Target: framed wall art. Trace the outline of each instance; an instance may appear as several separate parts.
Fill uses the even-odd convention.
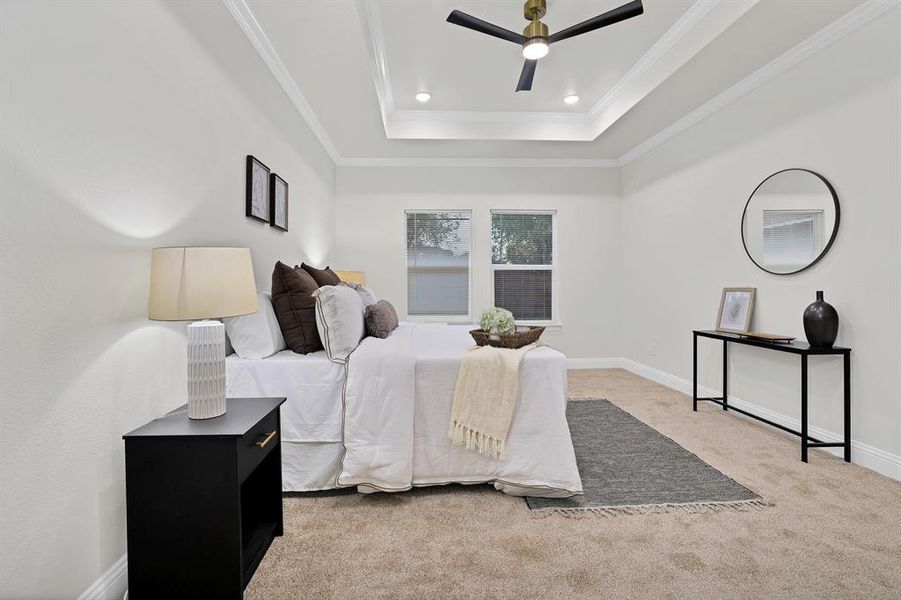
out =
[[[716,331],[745,334],[750,331],[751,320],[756,294],[756,288],[748,287],[729,287],[723,289],[717,318]]]
[[[271,227],[284,231],[288,231],[288,220],[289,188],[288,183],[275,173],[272,173],[270,181],[270,200],[269,204],[270,222]]]
[[[246,202],[245,213],[247,217],[266,223],[270,221],[270,170],[261,161],[248,154],[246,165]]]

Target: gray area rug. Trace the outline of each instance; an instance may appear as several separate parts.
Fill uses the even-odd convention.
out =
[[[583,487],[583,495],[564,499],[526,497],[525,501],[535,517],[556,514],[569,516],[641,514],[676,511],[703,512],[727,509],[748,510],[770,506],[762,498],[709,465],[695,455],[607,400],[588,399],[568,402],[567,417]]]

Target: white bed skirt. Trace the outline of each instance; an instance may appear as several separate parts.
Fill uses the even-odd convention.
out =
[[[304,492],[336,489],[336,479],[340,471],[343,448],[342,443],[330,442],[285,442],[281,443],[282,457],[283,492]],[[424,487],[457,483],[467,485],[492,483],[496,489],[510,495],[519,496],[564,497],[572,494],[554,489],[543,490],[533,487],[525,487],[501,481],[469,480],[465,479],[460,481],[442,482],[414,480],[413,487]],[[379,490],[365,486],[357,486],[360,493],[373,493]]]
[[[294,492],[301,492],[334,489],[336,485],[336,478],[340,470],[343,447],[340,442],[300,442],[282,441],[281,445],[282,459],[282,483],[283,491]]]

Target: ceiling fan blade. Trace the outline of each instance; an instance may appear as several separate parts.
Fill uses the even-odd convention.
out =
[[[595,17],[582,22],[551,35],[548,39],[549,43],[554,43],[572,37],[593,31],[600,28],[643,14],[643,6],[641,0],[635,0],[626,4]]]
[[[532,84],[538,61],[537,59],[535,60],[525,60],[523,68],[516,88],[516,92],[523,91],[530,91],[532,87]]]
[[[457,10],[453,10],[447,18],[447,22],[518,44],[523,44],[526,40],[525,36],[477,18]]]

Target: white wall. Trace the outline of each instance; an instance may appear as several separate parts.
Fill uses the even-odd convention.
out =
[[[838,344],[852,347],[853,440],[901,455],[901,374],[898,345],[901,328],[898,313],[901,285],[901,120],[899,74],[898,11],[897,7],[623,169],[623,319],[628,329],[622,344],[626,357],[686,379],[691,379],[691,328],[713,329],[722,286],[755,286],[758,290],[753,328],[804,337],[801,314],[819,289],[838,310],[841,320]],[[788,167],[805,167],[821,173],[834,184],[841,204],[841,225],[833,248],[820,263],[799,275],[774,276],[757,269],[745,255],[740,235],[742,209],[753,188],[769,174]],[[730,355],[730,394],[780,414],[799,416],[799,358],[750,348],[736,347]],[[811,422],[836,434],[842,432],[841,359],[815,358],[811,360]],[[721,373],[720,344],[706,341],[701,347],[701,383],[719,390]]]
[[[75,598],[126,552],[122,434],[185,402],[184,325],[149,322],[146,317],[150,248],[162,245],[244,245],[252,247],[258,285],[267,289],[274,260],[324,262],[332,246],[334,167],[249,45],[222,44],[241,35],[221,3],[96,2],[0,2],[2,197],[0,288],[0,440],[0,595],[4,598]],[[244,218],[244,160],[252,152],[291,185],[291,232],[283,233]]]
[[[490,209],[557,209],[561,329],[544,335],[547,341],[575,358],[627,357],[683,378],[691,376],[690,328],[711,328],[723,285],[757,286],[756,328],[802,336],[801,312],[820,288],[842,315],[839,343],[854,347],[854,439],[889,452],[901,453],[897,300],[901,297],[901,215],[898,8],[622,169],[343,168],[336,170],[259,59],[218,2],[38,3],[0,2],[0,315],[0,440],[0,597],[76,597],[125,552],[122,434],[184,401],[184,326],[145,320],[149,249],[161,245],[231,244],[252,246],[258,285],[268,289],[271,265],[277,258],[365,270],[374,290],[405,312],[403,209],[473,209],[473,314],[491,305]],[[800,275],[780,278],[760,271],[743,255],[739,219],[747,196],[768,173],[791,166],[811,167],[833,181],[842,203],[842,224],[833,250],[819,265]],[[797,415],[798,359],[738,347],[732,355],[732,394],[779,412]],[[291,184],[291,232],[280,233],[243,217],[244,157],[254,153]],[[812,369],[812,421],[840,432],[838,361],[821,358]],[[719,347],[702,347],[702,384],[719,386]]]
[[[338,171],[336,250],[333,267],[364,270],[376,294],[392,302],[402,316],[406,311],[404,209],[472,209],[472,253],[473,315],[476,320],[484,309],[492,306],[490,227],[490,209],[557,209],[559,298],[561,329],[546,331],[542,339],[573,357],[610,357],[619,356],[619,306],[620,254],[619,175],[616,170],[594,169],[455,168],[341,167]]]

